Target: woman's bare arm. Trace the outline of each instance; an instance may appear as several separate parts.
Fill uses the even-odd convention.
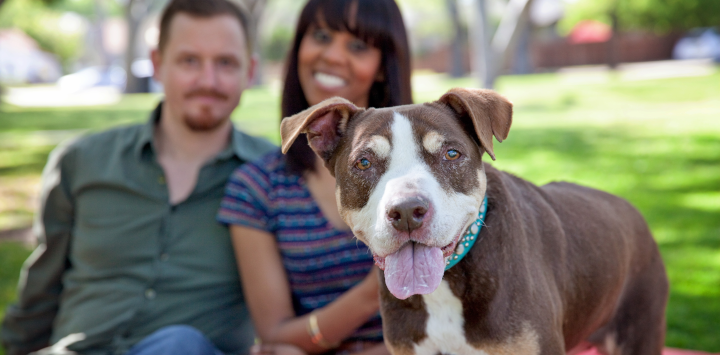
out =
[[[311,342],[307,329],[308,315],[296,317],[292,305],[290,288],[274,236],[266,232],[248,227],[232,225],[231,233],[246,300],[258,335],[264,343],[283,343],[293,345],[309,353],[321,353],[329,350]],[[348,337],[379,310],[378,280],[377,269],[373,268],[372,272],[360,283],[326,306],[315,311],[319,328],[326,342],[337,344]]]

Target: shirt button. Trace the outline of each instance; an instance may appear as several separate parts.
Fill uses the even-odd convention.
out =
[[[158,183],[162,185],[163,185],[167,182],[166,181],[164,176],[159,176],[158,179]]]
[[[154,289],[150,288],[149,288],[145,290],[145,295],[146,299],[151,300],[155,298],[156,296],[156,292]]]
[[[160,255],[160,260],[164,262],[168,261],[169,259],[169,255],[166,253],[164,253]]]

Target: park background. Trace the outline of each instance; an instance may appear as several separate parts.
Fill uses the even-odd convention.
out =
[[[412,42],[414,102],[434,101],[450,87],[492,87],[515,102],[514,120],[509,139],[497,145],[495,166],[539,184],[561,180],[587,185],[622,196],[639,208],[647,220],[660,247],[671,282],[666,345],[720,353],[720,65],[720,35],[708,27],[720,26],[720,0],[398,0]],[[159,86],[149,78],[148,51],[157,39],[157,18],[165,0],[0,0],[0,317],[15,298],[20,267],[35,245],[30,228],[37,205],[40,174],[50,151],[63,140],[115,126],[144,122],[161,97]],[[278,143],[279,103],[284,58],[303,0],[241,0],[253,9],[262,71],[257,84],[246,92],[232,118],[238,127]]]

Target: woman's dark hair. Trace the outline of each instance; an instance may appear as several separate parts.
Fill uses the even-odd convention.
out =
[[[286,74],[281,103],[282,117],[287,117],[307,109],[309,105],[301,87],[298,72],[298,53],[302,39],[309,27],[322,24],[336,31],[346,31],[381,51],[381,60],[380,67],[382,81],[377,81],[371,86],[367,106],[378,108],[408,104],[412,103],[410,80],[410,53],[406,32],[400,11],[394,0],[310,0],[303,9],[298,22],[291,50],[286,63]],[[305,135],[300,135],[290,148],[286,156],[289,169],[297,173],[315,170],[315,154],[309,146]]]

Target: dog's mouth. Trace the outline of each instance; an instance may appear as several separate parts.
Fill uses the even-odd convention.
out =
[[[453,239],[452,242],[441,248],[440,249],[442,253],[444,259],[452,255],[466,228],[462,228],[456,235]],[[382,257],[377,255],[378,254],[373,253],[373,259],[376,266],[381,270],[385,270],[386,261],[386,257]],[[401,248],[405,245],[403,244],[400,248]]]
[[[433,247],[413,241],[409,241],[403,244],[397,251],[382,258],[374,259],[384,269],[385,283],[391,293],[399,299],[405,299],[413,295],[432,293],[439,285],[445,270],[445,259],[440,247]]]
[[[385,283],[391,293],[399,299],[405,299],[413,295],[431,293],[439,286],[445,271],[446,260],[454,251],[466,228],[461,228],[450,243],[442,247],[435,247],[413,241],[409,241],[401,245],[399,249],[384,257],[373,254],[375,264],[384,271]]]

